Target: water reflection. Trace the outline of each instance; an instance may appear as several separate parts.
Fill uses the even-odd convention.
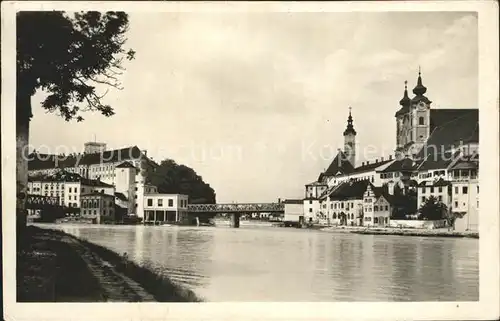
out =
[[[262,228],[193,228],[129,226],[83,226],[61,226],[65,231],[110,248],[120,253],[127,252],[131,259],[142,264],[149,264],[158,271],[167,275],[175,281],[187,286],[209,301],[436,301],[473,301],[479,298],[478,269],[478,241],[473,239],[429,238],[338,234],[290,229]]]

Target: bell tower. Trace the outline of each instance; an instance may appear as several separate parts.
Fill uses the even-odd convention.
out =
[[[412,90],[415,96],[411,101],[411,119],[412,117],[411,140],[413,143],[409,156],[412,157],[419,152],[426,142],[430,134],[430,115],[431,101],[424,95],[428,89],[423,84],[422,80],[420,66],[418,76],[416,87]]]
[[[351,107],[349,107],[349,114],[347,124],[347,126],[343,134],[344,138],[344,155],[345,153],[347,159],[351,164],[354,167],[356,167],[355,163],[356,159],[356,141],[355,139],[357,134],[353,126],[353,119],[351,113]]]

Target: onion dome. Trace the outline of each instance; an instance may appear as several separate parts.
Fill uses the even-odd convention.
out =
[[[403,98],[399,102],[401,106],[406,107],[410,105],[411,101],[408,95],[407,86],[407,81],[405,81],[405,87],[404,94]]]
[[[422,84],[422,80],[420,66],[419,68],[419,75],[417,80],[417,84],[415,88],[413,89],[413,93],[418,96],[423,96],[426,92],[427,88]]]

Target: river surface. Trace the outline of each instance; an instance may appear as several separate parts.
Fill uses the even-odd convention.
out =
[[[258,228],[242,227],[238,229],[205,227],[104,226],[81,225],[51,225],[50,228],[59,228],[69,233],[107,247],[121,254],[125,252],[136,262],[150,265],[173,280],[191,289],[206,301],[446,301],[479,301],[479,276],[478,257],[479,243],[477,239],[459,238],[418,237],[347,234],[287,228]]]

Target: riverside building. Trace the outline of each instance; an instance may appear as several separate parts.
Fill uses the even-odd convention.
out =
[[[364,200],[363,193],[367,193],[368,186],[378,196],[377,188],[384,187],[387,191],[383,201],[398,207],[402,200],[395,200],[389,195],[393,194],[395,187],[402,191],[401,195],[415,199],[403,201],[404,204],[415,204],[412,209],[403,206],[410,216],[416,216],[419,207],[430,195],[434,195],[444,203],[450,211],[458,213],[464,217],[457,219],[456,228],[460,230],[477,230],[479,201],[478,168],[479,128],[478,109],[437,109],[431,108],[432,101],[426,96],[427,90],[423,83],[421,72],[419,71],[416,85],[413,90],[414,97],[410,98],[406,81],[402,99],[399,103],[400,107],[395,114],[396,122],[396,143],[394,154],[374,160],[365,161],[358,165],[356,158],[356,132],[352,115],[350,110],[346,128],[343,133],[344,139],[344,150],[340,150],[325,171],[321,173],[316,181],[305,186],[304,215],[314,217],[318,220],[326,215],[330,221],[346,224],[366,224],[355,217],[371,217],[373,223],[377,215],[366,215],[370,211],[363,204]],[[346,193],[345,183],[356,183],[364,180],[365,189],[353,189],[352,194]],[[321,186],[325,188],[322,194],[312,197],[310,191],[311,186]],[[342,219],[338,220],[339,208],[343,210]],[[380,216],[385,224],[387,212]],[[342,189],[342,197],[337,196]]]
[[[89,142],[84,145],[84,152],[79,154],[65,155],[57,155],[43,154],[35,152],[31,154],[28,164],[28,172],[29,176],[28,193],[33,194],[61,197],[60,206],[81,208],[80,195],[96,191],[114,196],[114,204],[118,205],[118,210],[127,215],[136,215],[146,221],[150,221],[149,217],[145,220],[145,209],[150,198],[181,199],[174,208],[157,209],[165,211],[175,210],[177,214],[176,219],[181,220],[187,211],[187,196],[174,194],[159,194],[156,187],[147,183],[145,178],[146,172],[158,166],[153,160],[147,157],[147,152],[135,146],[113,150],[106,150],[106,143]],[[66,186],[63,193],[57,186]],[[95,188],[87,188],[93,185],[97,184]],[[63,174],[64,178],[56,178]]]

